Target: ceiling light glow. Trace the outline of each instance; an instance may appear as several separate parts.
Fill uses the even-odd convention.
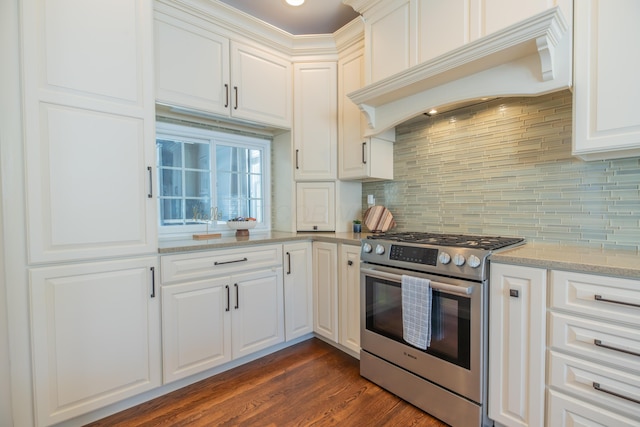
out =
[[[305,0],[286,0],[286,3],[292,6],[299,6],[303,4]]]

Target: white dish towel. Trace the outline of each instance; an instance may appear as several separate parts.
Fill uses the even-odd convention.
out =
[[[401,283],[402,295],[403,339],[410,344],[424,350],[430,345],[431,337],[431,321],[432,291],[430,285],[430,280],[406,275],[402,275]]]

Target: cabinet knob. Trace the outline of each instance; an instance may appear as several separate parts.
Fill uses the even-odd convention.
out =
[[[353,261],[352,260],[348,260],[347,264],[350,266],[354,265],[353,264]]]
[[[518,298],[519,296],[519,291],[514,289],[510,289],[509,292],[510,297],[513,297]]]

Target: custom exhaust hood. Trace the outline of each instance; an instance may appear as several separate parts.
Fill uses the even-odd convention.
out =
[[[366,117],[368,125],[364,136],[373,136],[435,108],[444,108],[467,104],[487,98],[523,96],[535,96],[570,88],[572,83],[572,31],[559,9],[555,7],[518,23],[464,45],[452,51],[417,65],[348,94],[349,98],[359,107]]]

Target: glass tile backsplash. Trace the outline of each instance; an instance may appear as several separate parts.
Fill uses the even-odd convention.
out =
[[[538,97],[498,99],[432,117],[425,116],[398,126],[394,154],[394,181],[363,183],[363,209],[367,207],[366,195],[373,194],[377,204],[386,206],[393,214],[399,231],[421,231],[522,236],[532,241],[584,244],[588,246],[640,250],[640,158],[585,162],[571,155],[572,119],[572,94],[568,90]]]

